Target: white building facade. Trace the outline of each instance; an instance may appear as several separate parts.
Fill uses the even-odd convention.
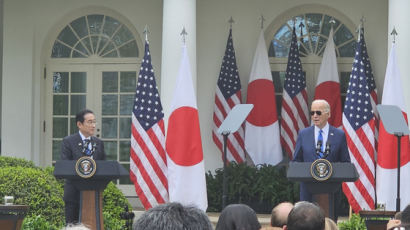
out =
[[[197,97],[206,171],[222,167],[221,155],[212,140],[212,119],[215,90],[229,30],[228,20],[232,16],[235,22],[232,26],[234,44],[242,87],[242,94],[245,99],[253,55],[261,26],[259,19],[262,14],[266,20],[263,27],[270,58],[271,68],[277,89],[277,99],[281,97],[280,83],[283,84],[283,72],[286,68],[288,36],[294,18],[306,24],[303,32],[305,53],[302,57],[303,68],[306,73],[309,99],[312,100],[323,49],[328,33],[328,19],[335,18],[337,30],[335,35],[341,81],[347,83],[352,64],[354,44],[357,37],[356,31],[361,18],[365,18],[364,26],[367,46],[379,94],[381,98],[388,53],[392,39],[390,33],[394,26],[399,34],[396,38],[398,56],[407,106],[410,109],[410,67],[408,63],[410,52],[410,33],[408,12],[410,4],[407,0],[347,0],[343,1],[327,0],[278,0],[274,1],[256,0],[155,0],[151,1],[133,0],[89,0],[85,1],[41,0],[0,0],[1,152],[1,156],[12,156],[32,160],[36,165],[47,166],[58,160],[61,138],[75,132],[74,115],[79,109],[86,107],[94,111],[98,120],[97,133],[104,141],[109,160],[117,160],[126,167],[129,167],[129,145],[131,112],[137,76],[144,50],[144,27],[148,24],[150,47],[155,72],[166,119],[168,115],[170,100],[178,71],[182,41],[180,34],[184,26],[187,32],[186,40]],[[117,182],[127,195],[136,195],[128,180]]]

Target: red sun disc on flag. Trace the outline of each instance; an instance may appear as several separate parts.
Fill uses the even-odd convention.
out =
[[[168,132],[166,144],[166,149],[169,156],[176,164],[183,166],[191,166],[195,165],[199,163],[203,160],[202,148],[199,123],[198,112],[195,108],[189,107],[181,107],[173,111],[168,121]]]
[[[248,88],[247,103],[255,105],[247,119],[247,121],[256,126],[260,126],[260,127],[272,125],[277,119],[275,93],[273,82],[266,79],[257,79],[248,84]]]

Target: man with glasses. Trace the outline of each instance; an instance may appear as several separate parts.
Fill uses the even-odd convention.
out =
[[[106,156],[103,143],[99,138],[93,136],[95,132],[96,124],[96,119],[94,113],[90,110],[86,109],[79,112],[76,116],[76,123],[79,130],[78,132],[64,138],[61,147],[61,160],[77,160],[84,156],[88,156],[96,160],[105,160]],[[67,224],[76,223],[79,221],[79,211],[80,193],[74,186],[70,180],[66,180],[64,187],[65,216]]]
[[[330,107],[327,101],[323,100],[313,100],[311,107],[311,118],[313,125],[304,129],[299,132],[293,156],[293,161],[302,162],[312,162],[320,158],[324,158],[331,162],[350,162],[350,158],[345,135],[342,129],[339,129],[329,125],[328,120],[331,116],[330,111]],[[312,194],[306,190],[305,183],[300,183],[300,200],[312,202]]]

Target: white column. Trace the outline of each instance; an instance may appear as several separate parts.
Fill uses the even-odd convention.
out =
[[[393,40],[393,36],[390,34],[395,26],[398,34],[396,37],[396,49],[397,57],[399,68],[401,74],[403,90],[406,104],[407,108],[407,114],[410,114],[410,67],[409,63],[410,57],[410,17],[407,12],[410,12],[410,0],[389,0],[388,29],[389,36],[388,43],[388,48],[390,53],[391,44]]]
[[[197,92],[196,87],[196,79],[197,75],[196,68],[196,0],[163,0],[163,22],[162,45],[161,83],[161,100],[165,115],[165,121],[166,125],[169,115],[169,109],[173,94],[176,78],[177,76],[181,58],[182,44],[182,37],[180,34],[184,26],[188,34],[186,37],[186,43],[191,69],[195,92]]]

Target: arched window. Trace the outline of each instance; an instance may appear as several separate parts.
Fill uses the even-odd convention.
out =
[[[51,58],[86,58],[92,56],[99,56],[104,58],[111,57],[138,57],[138,49],[136,40],[131,32],[124,24],[109,16],[96,14],[81,17],[68,24],[60,33],[55,41],[52,51]]]
[[[103,140],[108,160],[116,160],[129,170],[129,157],[131,126],[131,115],[137,79],[137,72],[141,62],[139,49],[143,46],[139,35],[130,22],[119,15],[113,15],[102,13],[96,13],[76,17],[72,20],[63,21],[50,40],[46,74],[46,117],[44,126],[46,127],[45,148],[47,162],[53,163],[60,159],[61,143],[65,136],[78,132],[75,120],[76,113],[85,108],[92,109],[97,118],[97,122],[95,135]],[[134,196],[135,192],[128,178],[118,180],[118,184],[125,194]],[[105,12],[110,10],[101,10]]]
[[[284,80],[293,27],[295,25],[299,43],[300,54],[303,70],[305,74],[309,100],[309,104],[313,99],[314,91],[325,45],[329,36],[332,18],[335,22],[333,26],[334,32],[334,36],[342,96],[342,103],[344,103],[346,92],[351,70],[354,53],[356,38],[354,31],[355,25],[346,17],[334,9],[319,5],[308,5],[298,7],[290,10],[279,16],[270,24],[265,33],[266,40],[270,41],[268,45],[270,62],[275,89],[278,113],[280,113]]]

